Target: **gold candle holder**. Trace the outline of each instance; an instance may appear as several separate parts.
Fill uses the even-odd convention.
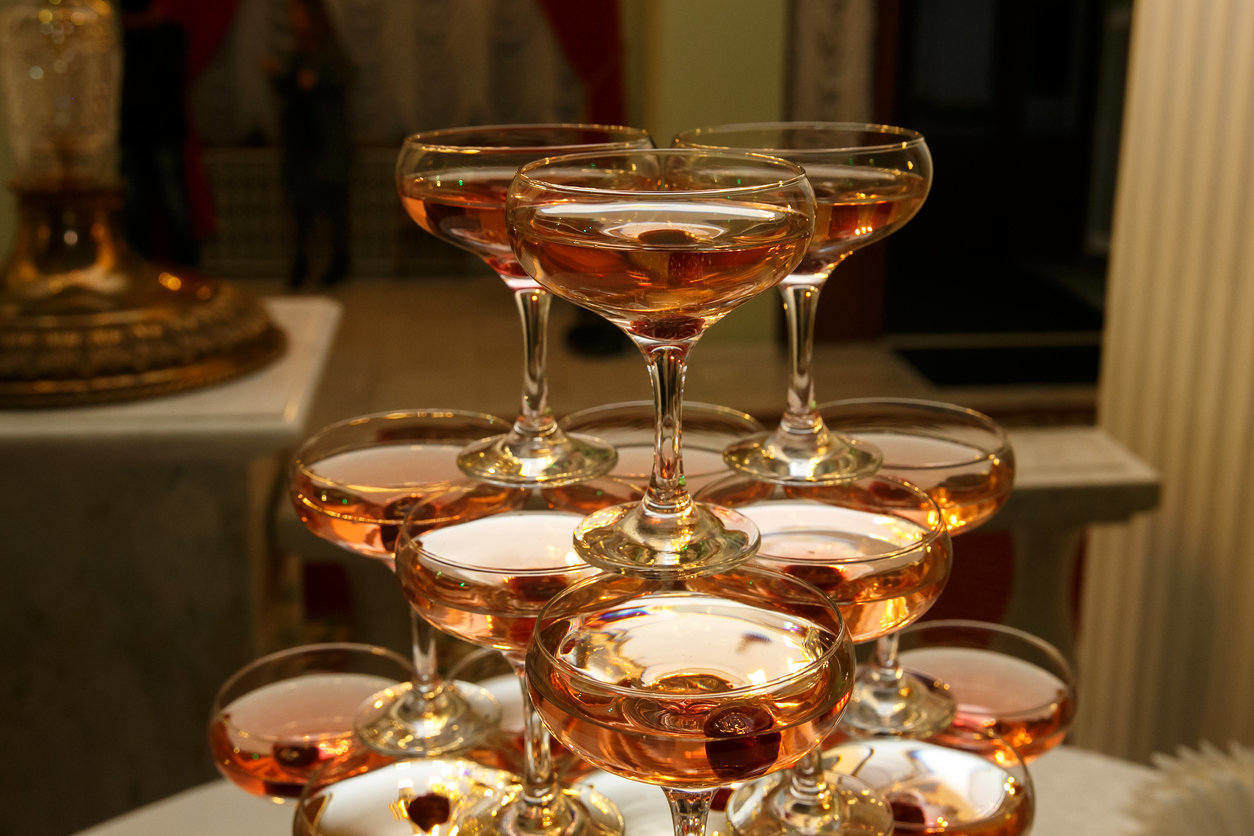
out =
[[[163,394],[223,381],[263,365],[281,354],[286,340],[254,299],[229,284],[160,269],[131,254],[120,231],[121,188],[115,173],[121,48],[113,10],[102,0],[50,0],[11,7],[0,12],[0,77],[7,101],[8,125],[16,171],[10,187],[18,199],[19,225],[12,250],[0,273],[0,408],[54,407],[130,399]]]

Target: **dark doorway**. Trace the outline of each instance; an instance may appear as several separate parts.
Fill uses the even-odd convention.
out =
[[[879,117],[924,132],[935,162],[934,184],[927,203],[915,219],[891,238],[880,257],[883,262],[883,332],[922,373],[941,385],[1095,381],[1097,377],[1107,248],[1130,15],[1129,0],[901,0],[880,5]]]

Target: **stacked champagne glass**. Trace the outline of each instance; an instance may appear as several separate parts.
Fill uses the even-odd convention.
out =
[[[300,767],[245,786],[273,798],[298,796],[296,833],[617,834],[631,825],[590,783],[563,786],[554,768],[552,740],[596,768],[664,789],[677,834],[701,834],[717,791],[731,788],[727,825],[739,834],[940,832],[1004,835],[1028,831],[1033,791],[1022,760],[1062,741],[1074,698],[1066,662],[1028,635],[976,622],[914,625],[944,589],[953,556],[950,536],[983,523],[1004,502],[1013,481],[1013,456],[1002,431],[977,412],[920,401],[845,401],[817,406],[812,389],[813,324],[819,290],[845,256],[902,226],[923,204],[932,166],[923,137],[894,127],[820,123],[729,126],[682,133],[670,149],[656,149],[641,130],[592,125],[528,125],[434,131],[407,139],[397,164],[398,188],[409,215],[428,232],[481,256],[512,290],[522,319],[525,351],[523,407],[513,425],[470,412],[422,410],[365,416],[325,428],[302,447],[292,469],[292,499],[311,532],[393,567],[414,613],[413,665],[363,645],[316,651],[308,663],[260,676],[246,670],[224,688],[214,719],[215,753],[228,776],[268,744],[267,768]],[[705,330],[747,299],[778,285],[789,324],[791,371],[785,416],[771,433],[731,411],[702,405],[701,417],[728,433],[723,478],[705,467],[695,499],[686,480],[682,452],[682,395],[688,355]],[[655,395],[651,472],[617,471],[614,440],[633,408],[617,404],[557,422],[547,406],[544,327],[551,293],[603,315],[625,332],[646,359]],[[433,628],[502,654],[522,684],[521,764],[501,756],[498,702],[480,686],[439,679]],[[271,715],[304,713],[282,741],[267,728],[243,728],[267,699]],[[855,671],[853,642],[876,642],[870,663]]]

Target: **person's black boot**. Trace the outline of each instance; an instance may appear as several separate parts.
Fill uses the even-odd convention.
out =
[[[321,281],[321,285],[328,288],[333,287],[339,284],[347,277],[348,273],[349,261],[347,253],[343,252],[336,252],[333,256],[330,264],[327,270],[323,275]]]
[[[301,288],[304,284],[308,276],[308,260],[306,254],[302,251],[295,257],[287,282],[288,289],[295,290]]]

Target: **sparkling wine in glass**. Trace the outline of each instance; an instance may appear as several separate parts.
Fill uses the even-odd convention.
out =
[[[548,732],[533,708],[526,686],[525,654],[536,620],[545,604],[562,590],[598,573],[581,559],[572,546],[573,534],[583,515],[556,510],[525,510],[499,514],[429,532],[402,527],[397,555],[397,573],[408,601],[439,629],[476,645],[500,649],[518,677],[523,697],[524,743],[524,770],[519,783],[463,814],[456,824],[462,834],[511,834],[515,836],[546,834],[621,834],[623,821],[612,803],[589,787],[561,787],[554,772]]]
[[[927,492],[939,508],[951,537],[984,524],[1008,499],[1014,480],[1014,454],[1003,430],[984,414],[949,404],[911,399],[863,399],[832,402],[819,409],[827,425],[845,435],[874,445],[884,454],[880,473],[905,480]],[[867,733],[910,734],[919,738],[931,735],[950,725],[958,708],[945,682],[906,671],[899,662],[896,634],[879,638],[870,664],[861,668],[845,723]],[[785,491],[806,491],[814,497],[837,498],[849,491],[844,485],[802,487],[786,486]]]
[[[815,587],[767,570],[743,567],[732,572],[684,579],[654,579],[608,574],[581,582],[555,597],[541,614],[527,658],[527,679],[533,701],[551,732],[573,751],[610,773],[662,787],[670,804],[677,834],[702,834],[712,797],[720,786],[756,778],[790,766],[819,745],[835,726],[847,699],[853,668],[852,646],[836,608]]]
[[[354,721],[360,706],[375,694],[412,678],[413,670],[403,657],[376,646],[345,643],[305,645],[271,654],[249,663],[222,685],[215,698],[208,727],[209,746],[216,767],[224,776],[249,793],[281,802],[298,798],[313,774],[327,762],[345,754],[352,746]]]
[[[1008,743],[984,731],[970,732],[981,741],[962,748],[952,748],[934,741],[897,737],[883,737],[860,741],[847,741],[823,753],[830,768],[856,777],[886,797],[894,818],[894,834],[956,834],[960,836],[1016,836],[1030,832],[1035,810],[1033,785],[1022,759]],[[987,758],[970,749],[988,752]]]
[[[538,161],[522,168],[510,186],[507,219],[514,248],[524,271],[549,291],[608,318],[627,334],[647,359],[655,395],[655,448],[652,474],[643,500],[594,512],[578,529],[575,545],[583,559],[606,569],[675,577],[729,568],[754,553],[758,535],[747,519],[730,510],[693,502],[685,484],[680,442],[682,390],[688,352],[705,330],[747,299],[778,284],[804,256],[814,223],[813,193],[800,168],[782,160],[751,154],[672,149],[570,155]]]
[[[1077,710],[1075,676],[1067,660],[1052,645],[1022,630],[988,622],[964,620],[943,620],[918,623],[900,633],[899,642],[901,664],[909,670],[946,683],[958,709],[952,725],[934,735],[932,740],[957,748],[970,748],[987,755],[987,738],[969,732],[988,730],[1012,746],[1027,763],[1063,742]]]
[[[804,259],[780,285],[789,334],[790,371],[786,410],[776,430],[746,438],[726,448],[728,465],[759,478],[796,483],[833,483],[871,474],[879,464],[879,453],[873,447],[835,432],[825,425],[815,406],[813,371],[814,326],[820,291],[835,268],[853,252],[893,233],[914,216],[923,203],[931,185],[931,158],[924,138],[916,132],[892,126],[856,123],[797,122],[726,125],[685,131],[674,137],[674,147],[748,150],[784,158],[803,166],[816,194],[815,231]]]
[[[347,550],[380,560],[391,569],[398,532],[406,519],[429,530],[522,505],[526,491],[467,479],[456,466],[457,457],[466,444],[507,428],[508,424],[491,416],[454,410],[420,410],[372,414],[329,425],[305,440],[293,459],[289,483],[291,501],[309,531]],[[447,683],[438,673],[434,631],[417,613],[410,610],[416,677],[379,694],[358,716],[357,732],[367,745],[391,755],[437,755],[458,749],[491,732],[499,715],[499,704],[486,690],[468,683]]]
[[[939,504],[952,537],[977,527],[993,516],[1006,503],[1014,483],[1015,461],[1013,450],[1003,429],[985,414],[951,404],[915,399],[852,399],[824,403],[819,409],[826,423],[843,433],[877,447],[883,453],[881,472],[909,481],[926,491]]]
[[[652,141],[644,130],[614,126],[567,124],[538,124],[456,128],[423,132],[405,139],[396,166],[396,186],[406,211],[421,228],[440,239],[481,257],[502,279],[513,293],[522,324],[524,347],[524,385],[520,413],[508,432],[471,444],[459,455],[458,466],[467,474],[479,480],[508,485],[551,485],[579,481],[609,472],[616,458],[612,447],[589,436],[567,434],[559,428],[548,404],[546,369],[547,329],[550,296],[521,269],[510,246],[505,220],[505,203],[508,186],[519,166],[546,156],[583,150],[607,150],[652,147]]]
[[[838,498],[828,488],[782,486],[737,473],[707,487],[699,496],[735,508],[755,522],[763,540],[753,563],[808,581],[831,598],[840,610],[854,643],[873,641],[899,630],[922,616],[940,595],[948,578],[953,552],[938,506],[926,493],[907,483],[879,475],[844,484]],[[734,832],[743,836],[787,833],[808,834],[888,834],[894,824],[887,804],[856,778],[823,767],[819,751],[809,753],[788,773],[741,786],[728,801],[726,812]]]
[[[359,748],[319,769],[311,778],[297,805],[292,830],[293,836],[416,836],[448,836],[458,832],[457,823],[467,810],[501,792],[513,783],[516,777],[506,771],[486,767],[466,759],[392,758],[366,748]]]

